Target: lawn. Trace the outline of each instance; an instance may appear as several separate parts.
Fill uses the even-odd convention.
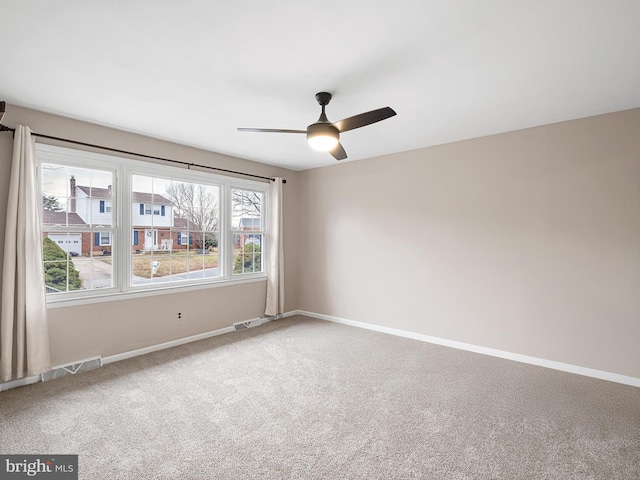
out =
[[[211,253],[203,254],[199,254],[194,252],[176,251],[169,253],[139,254],[132,255],[133,273],[134,275],[145,278],[151,278],[152,274],[152,262],[156,261],[161,263],[153,276],[158,277],[189,272],[199,271],[210,268],[217,268],[219,265],[219,255],[217,249],[212,249]]]

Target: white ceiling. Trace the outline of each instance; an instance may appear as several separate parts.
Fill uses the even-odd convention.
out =
[[[2,47],[0,51],[0,99],[11,103],[253,160],[299,170],[336,163],[329,154],[310,150],[303,135],[236,132],[236,127],[305,129],[321,113],[313,95],[321,90],[335,94],[326,112],[332,121],[387,105],[397,110],[397,117],[341,135],[349,161],[640,106],[640,0],[339,0],[307,1],[117,0],[88,2],[84,0],[0,0]]]

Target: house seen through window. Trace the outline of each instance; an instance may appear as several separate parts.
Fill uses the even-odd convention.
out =
[[[203,174],[197,175],[174,168],[156,168],[142,163],[108,157],[112,162],[91,160],[95,155],[87,155],[80,167],[73,155],[67,162],[64,156],[39,151],[39,164],[42,198],[43,259],[47,294],[55,295],[107,291],[121,291],[231,280],[236,277],[264,273],[265,215],[265,193],[268,185]]]

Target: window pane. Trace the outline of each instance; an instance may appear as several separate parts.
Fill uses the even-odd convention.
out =
[[[94,224],[105,226],[113,226],[112,215],[112,192],[113,176],[111,172],[93,169],[73,167],[48,163],[43,163],[41,168],[42,188],[42,206],[43,210],[42,221],[43,225],[76,226],[89,226]]]
[[[254,273],[263,271],[262,257],[263,245],[263,231],[264,226],[262,213],[263,209],[263,193],[244,189],[232,189],[232,215],[231,228],[236,232],[233,236],[233,255],[232,262],[234,275]]]
[[[100,250],[93,250],[91,239],[95,235],[99,235],[101,239],[101,233],[85,232],[45,232],[43,240],[43,258],[46,289],[46,293],[59,293],[80,290],[86,290],[112,287],[112,261],[110,247],[106,248],[97,245]]]
[[[263,238],[262,234],[233,234],[233,274],[242,274],[262,272],[262,242]]]
[[[83,283],[81,279],[77,268],[72,260],[71,251],[77,256],[77,248],[72,247],[74,237],[66,234],[58,234],[51,238],[45,235],[43,239],[43,259],[44,265],[45,287],[47,293],[60,293],[75,290],[79,290],[83,287]]]
[[[41,168],[43,246],[43,267],[45,276],[46,292],[50,294],[113,287],[111,248],[113,237],[113,219],[112,215],[113,203],[113,173],[99,168],[86,168],[50,163],[42,163]],[[92,225],[98,225],[101,229],[92,229]]]
[[[220,186],[174,181],[170,179],[137,175],[133,175],[132,210],[133,227],[132,266],[132,285],[140,285],[182,281],[220,276],[218,244]]]
[[[249,231],[260,231],[263,229],[262,220],[262,215],[263,193],[246,190],[232,189],[232,227],[234,230]]]
[[[214,278],[220,276],[219,265],[218,235],[214,232],[206,232],[204,236],[209,246],[203,249],[197,249],[188,244],[175,244],[175,248],[169,251],[159,251],[144,253],[136,253],[132,254],[133,274],[132,285],[139,285],[171,282],[205,278]]]
[[[80,277],[83,281],[83,289],[92,289],[109,288],[113,286],[113,260],[111,246],[100,246],[100,249],[96,249],[92,251],[91,255],[87,256],[83,255],[74,259],[76,266],[80,273]]]

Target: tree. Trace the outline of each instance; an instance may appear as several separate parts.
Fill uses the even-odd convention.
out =
[[[49,211],[62,211],[64,208],[56,196],[47,194],[43,194],[42,199],[43,209]]]
[[[232,217],[233,227],[243,231],[250,230],[260,230],[264,229],[264,225],[262,224],[261,211],[263,197],[263,193],[249,190],[237,189],[232,189]]]
[[[75,267],[68,254],[52,240],[47,237],[43,239],[43,253],[44,267],[45,285],[55,291],[63,292],[82,289],[82,281],[79,276],[79,271]]]
[[[232,189],[232,203],[234,212],[242,212],[248,216],[259,217],[261,212],[262,197],[262,193],[246,190]]]
[[[215,190],[207,186],[189,183],[183,183],[171,182],[166,189],[166,195],[171,200],[174,211],[174,218],[180,218],[186,220],[194,242],[194,247],[199,249],[217,246],[217,237],[213,232],[217,232],[219,227],[218,198]]]

